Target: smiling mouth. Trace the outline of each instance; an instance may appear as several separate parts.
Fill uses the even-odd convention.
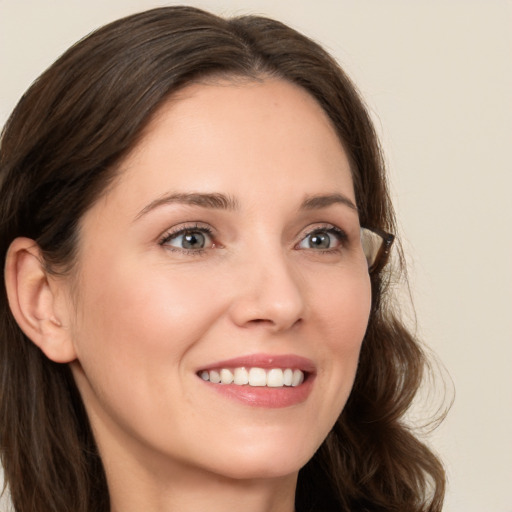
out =
[[[286,368],[267,368],[253,367],[249,368],[243,367],[238,367],[234,368],[223,368],[208,370],[204,370],[198,373],[199,377],[214,384],[228,385],[233,384],[239,386],[280,388],[287,387],[296,387],[301,385],[307,378],[307,373],[298,369]]]
[[[242,403],[246,406],[275,409],[296,406],[306,401],[312,391],[317,371],[316,366],[312,360],[293,354],[271,354],[259,353],[246,355],[212,363],[196,369],[196,377],[209,388],[226,397]]]

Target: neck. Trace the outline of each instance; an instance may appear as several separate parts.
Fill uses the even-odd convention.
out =
[[[207,510],[211,512],[223,512],[227,510],[239,510],[243,512],[293,512],[298,472],[282,476],[250,475],[222,475],[213,471],[166,458],[153,452],[151,456],[140,445],[135,449],[127,451],[121,440],[120,444],[111,444],[109,450],[101,450],[110,494],[111,512],[186,512],[197,512],[197,510]],[[273,462],[269,461],[269,471]]]
[[[223,512],[227,510],[239,510],[243,512],[293,512],[297,475],[269,478],[233,479],[193,468],[187,469],[182,468],[178,471],[168,471],[164,474],[155,475],[153,472],[126,470],[114,475],[108,476],[111,505],[111,512],[139,512],[143,510],[147,512],[197,512],[197,510],[207,510],[211,512]]]

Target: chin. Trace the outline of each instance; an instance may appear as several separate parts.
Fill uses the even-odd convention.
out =
[[[250,480],[280,478],[292,475],[296,475],[299,471],[311,458],[315,451],[316,447],[306,451],[303,447],[294,446],[266,447],[262,447],[260,443],[260,446],[252,447],[246,447],[241,449],[222,460],[220,464],[218,460],[216,461],[215,468],[211,468],[214,472],[227,478],[241,480]]]
[[[233,480],[258,480],[277,479],[287,477],[291,475],[296,475],[303,466],[308,462],[307,458],[300,462],[294,460],[288,455],[287,459],[282,460],[274,458],[263,461],[238,461],[236,469],[232,463],[229,467],[219,468],[216,473]]]

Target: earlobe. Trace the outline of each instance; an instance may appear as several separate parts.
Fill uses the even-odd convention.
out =
[[[29,339],[42,350],[47,357],[55,362],[66,363],[77,359],[70,333],[67,327],[67,318],[63,318],[65,309],[60,307],[63,299],[62,284],[45,270],[40,248],[33,240],[21,237],[14,240],[10,246],[7,255],[5,269],[5,280],[8,299],[11,311],[17,323]]]

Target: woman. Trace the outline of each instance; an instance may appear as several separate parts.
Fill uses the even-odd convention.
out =
[[[394,224],[376,134],[355,88],[333,60],[315,43],[278,22],[253,16],[226,20],[189,7],[167,7],[132,16],[103,27],[70,49],[36,81],[15,109],[5,128],[1,149],[1,252],[6,268],[1,308],[1,456],[16,511],[38,511],[243,510],[441,511],[445,476],[437,458],[401,423],[418,387],[425,362],[420,348],[390,309],[387,260]]]

